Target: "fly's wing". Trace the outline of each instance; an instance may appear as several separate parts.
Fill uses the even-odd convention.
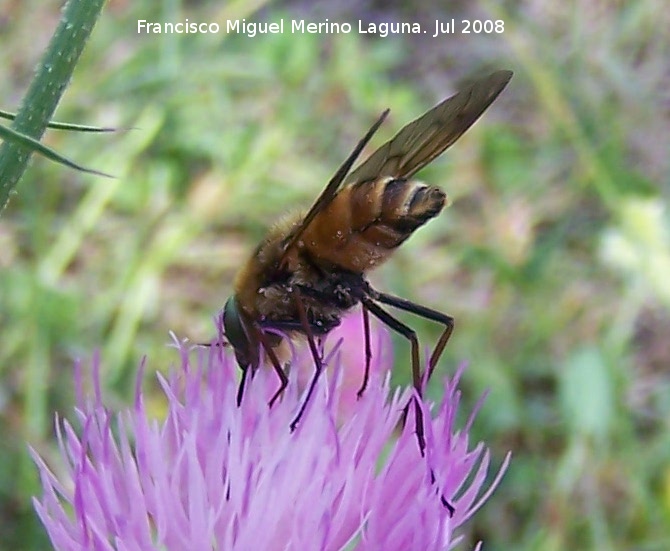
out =
[[[395,178],[409,178],[428,164],[453,144],[483,113],[504,89],[513,75],[512,71],[502,70],[493,73],[475,82],[465,89],[445,100],[417,119],[404,127],[389,141],[378,149],[346,178],[344,184],[361,184],[374,181],[381,177],[388,176]]]
[[[284,245],[282,261],[286,258],[286,254],[298,241],[311,222],[336,196],[341,185],[358,184],[374,181],[383,176],[391,176],[397,178],[408,178],[433,160],[450,146],[473,124],[498,96],[512,77],[513,72],[504,70],[495,72],[486,77],[476,81],[467,88],[447,99],[399,131],[397,135],[372,154],[367,160],[347,176],[357,158],[389,113],[388,109],[384,112],[368,131],[338,170],[312,206],[296,231],[289,236]]]
[[[322,209],[331,202],[348,173],[362,151],[374,134],[379,128],[391,110],[386,109],[368,131],[345,161],[339,168],[312,206],[296,231],[292,234],[287,242],[284,246],[284,254],[293,246],[295,245],[307,226]]]

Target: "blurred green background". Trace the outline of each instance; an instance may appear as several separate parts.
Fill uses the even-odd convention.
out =
[[[416,234],[390,262],[372,275],[375,286],[453,314],[458,325],[435,379],[469,361],[463,384],[466,402],[472,404],[486,388],[491,392],[474,428],[474,438],[487,440],[497,463],[512,449],[513,461],[501,487],[472,522],[467,540],[484,539],[486,550],[670,550],[670,240],[667,204],[670,191],[670,15],[664,0],[552,2],[548,0],[453,2],[443,9],[424,2],[256,2],[112,0],[107,5],[57,113],[57,120],[126,128],[114,134],[97,136],[48,131],[45,143],[78,162],[117,175],[114,181],[80,174],[43,160],[34,160],[0,222],[0,549],[46,549],[49,545],[31,507],[30,496],[41,491],[25,443],[54,458],[53,411],[72,416],[72,363],[101,349],[108,402],[119,408],[130,400],[136,366],[145,353],[151,370],[172,363],[168,331],[200,342],[212,336],[212,317],[230,292],[234,272],[272,221],[289,209],[307,206],[380,111],[391,106],[391,116],[374,141],[378,146],[401,126],[453,92],[468,78],[494,68],[512,68],[516,77],[482,119],[441,159],[419,174],[422,179],[445,187],[454,205]],[[276,20],[281,17],[339,21],[418,21],[432,29],[435,19],[503,19],[504,34],[371,36],[359,35],[137,35],[137,20],[176,21]],[[5,0],[0,5],[0,108],[15,111],[57,22],[60,2]],[[397,383],[409,382],[406,344],[397,342]],[[437,338],[439,327],[411,319],[426,346]]]

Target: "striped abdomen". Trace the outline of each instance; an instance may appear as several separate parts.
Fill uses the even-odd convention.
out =
[[[371,182],[350,185],[342,189],[334,198],[316,217],[301,236],[300,243],[314,259],[327,262],[344,269],[359,273],[372,269],[384,261],[420,226],[441,212],[446,201],[446,194],[438,188],[415,181],[385,177]]]

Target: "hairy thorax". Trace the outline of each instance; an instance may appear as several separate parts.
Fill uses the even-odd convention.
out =
[[[343,313],[358,303],[367,284],[362,274],[344,270],[316,257],[301,243],[285,255],[283,246],[297,223],[291,219],[273,228],[254,252],[236,279],[235,290],[238,301],[247,314],[267,327],[276,326],[286,330],[294,329],[300,331],[299,316],[292,292],[295,288],[300,294],[311,329],[317,334],[326,333],[339,324]]]

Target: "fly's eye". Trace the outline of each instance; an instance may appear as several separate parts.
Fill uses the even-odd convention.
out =
[[[223,314],[223,323],[226,337],[236,351],[243,351],[248,348],[249,343],[245,329],[239,312],[236,298],[232,296],[225,303]]]
[[[237,299],[233,296],[226,301],[223,311],[223,324],[226,337],[234,350],[237,361],[241,368],[245,369],[251,365],[257,366],[258,362],[257,353],[255,347],[250,342],[244,320],[238,306]]]

